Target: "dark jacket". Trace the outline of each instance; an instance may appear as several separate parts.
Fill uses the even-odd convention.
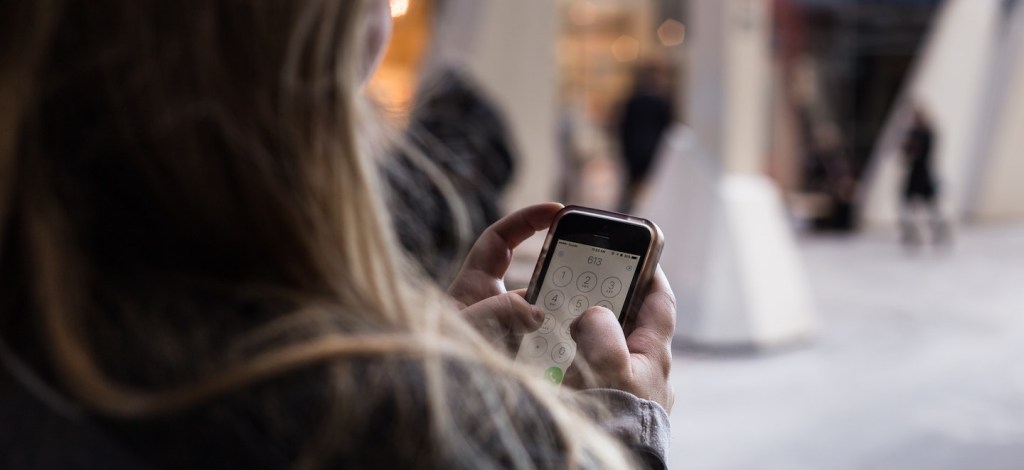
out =
[[[117,421],[88,415],[16,360],[5,354],[0,386],[0,468],[11,469],[275,468],[291,468],[304,448],[324,437],[315,426],[327,412],[313,382],[327,378],[318,371],[307,371],[264,385],[251,387],[217,402],[170,418],[141,421]],[[421,439],[408,439],[408,429],[400,429],[424,418],[426,403],[417,403],[423,408],[398,410],[394,402],[384,401],[374,406],[372,425],[347,435],[334,436],[331,462],[342,468],[391,468],[430,467],[437,457],[428,451],[429,439],[426,425]],[[669,436],[668,414],[657,404],[617,390],[592,390],[580,393],[593,396],[606,404],[613,417],[600,423],[633,450],[638,460],[650,468],[664,468]],[[547,442],[528,450],[538,467],[561,468],[566,464]],[[479,446],[500,452],[500,443],[496,438],[488,444],[492,422],[477,420]],[[270,399],[288,414],[261,411],[253,403]],[[538,439],[546,439],[545,422],[526,424],[539,427],[531,435]],[[395,440],[396,434],[405,437],[401,442]],[[413,458],[421,452],[425,460]]]

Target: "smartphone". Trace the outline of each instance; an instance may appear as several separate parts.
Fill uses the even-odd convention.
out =
[[[646,289],[655,272],[663,245],[662,231],[651,221],[623,214],[576,206],[567,206],[557,214],[549,230],[526,295],[528,301],[541,307],[546,312],[543,324],[537,331],[524,335],[515,360],[538,366],[547,380],[559,385],[575,356],[576,346],[568,331],[572,321],[592,306],[603,306],[616,314],[625,332],[629,328],[642,300],[638,299]]]

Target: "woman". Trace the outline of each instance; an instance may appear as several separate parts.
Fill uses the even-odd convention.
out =
[[[657,280],[627,341],[610,312],[596,307],[582,316],[573,329],[582,359],[594,373],[582,392],[558,391],[517,368],[500,348],[507,336],[539,327],[536,314],[520,295],[505,292],[500,281],[516,244],[547,225],[559,205],[535,205],[504,218],[480,236],[447,296],[414,274],[391,233],[372,154],[381,147],[360,87],[376,65],[389,31],[386,1],[113,0],[0,2],[0,242],[0,330],[4,367],[0,376],[0,467],[22,467],[448,467],[475,468],[658,465],[665,443],[659,430],[672,401],[668,378],[674,300],[662,276]],[[618,439],[594,424],[596,415]]]

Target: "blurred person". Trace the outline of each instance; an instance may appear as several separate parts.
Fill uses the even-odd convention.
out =
[[[854,200],[857,184],[848,160],[843,150],[843,138],[839,126],[832,122],[826,122],[815,127],[813,150],[810,156],[809,167],[805,176],[805,188],[825,194],[829,202],[829,212],[817,221],[817,228],[847,232],[855,229],[855,213]]]
[[[933,173],[933,151],[935,147],[935,134],[931,123],[923,109],[917,107],[914,111],[912,125],[909,129],[902,148],[906,173],[902,194],[901,219],[902,241],[906,246],[915,246],[921,244],[923,240],[915,222],[915,215],[922,210],[926,211],[930,219],[933,240],[936,244],[948,241],[948,232],[938,202],[938,184]]]
[[[580,181],[586,156],[580,151],[578,142],[581,131],[580,127],[584,119],[582,105],[578,103],[583,100],[574,93],[560,108],[558,116],[558,126],[557,139],[560,161],[559,170],[560,174],[558,192],[558,200],[568,204],[574,202],[580,192]]]
[[[442,283],[450,282],[458,269],[461,258],[472,242],[490,225],[500,218],[500,200],[514,173],[516,157],[501,110],[479,88],[467,73],[450,67],[441,69],[425,79],[410,118],[407,145],[402,145],[396,158],[385,169],[399,238],[406,250],[432,278]]]
[[[619,208],[620,212],[629,212],[644,183],[665,131],[670,125],[674,117],[671,96],[671,79],[668,68],[659,62],[651,61],[638,66],[634,74],[634,86],[630,95],[621,106],[618,127],[618,135],[621,154],[627,171],[625,188],[620,199]]]
[[[480,235],[446,294],[415,274],[392,229],[378,172],[385,135],[374,121],[361,87],[379,59],[391,25],[387,1],[100,0],[0,2],[0,294],[0,468],[269,468],[374,467],[535,468],[663,466],[672,393],[668,382],[675,302],[661,273],[644,300],[636,329],[626,338],[611,312],[596,306],[572,325],[581,363],[592,373],[573,387],[555,388],[515,365],[500,345],[512,335],[539,328],[540,312],[500,282],[514,249],[523,239],[548,226],[559,204],[533,205],[503,218]]]
[[[618,194],[608,194],[608,189],[601,185],[601,197],[611,197],[610,204],[600,197],[595,198],[592,190],[595,173],[603,173],[599,168],[604,161],[615,158],[611,142],[603,129],[591,116],[596,113],[593,103],[582,90],[567,91],[569,97],[560,109],[558,138],[561,161],[560,200],[565,203],[579,204],[598,207],[610,207],[617,203]]]

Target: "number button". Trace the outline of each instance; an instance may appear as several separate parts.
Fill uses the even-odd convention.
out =
[[[596,285],[597,277],[593,272],[586,272],[581,275],[577,281],[577,285],[578,289],[582,292],[589,292],[593,290]]]
[[[610,301],[605,300],[601,300],[603,301],[600,301],[595,305],[600,306],[606,308],[613,311],[614,313],[614,309],[613,306]]]
[[[571,340],[571,324],[573,320],[569,319],[564,322],[558,332],[562,338],[567,340]]]
[[[573,353],[572,345],[566,342],[560,342],[553,349],[551,355],[552,360],[557,364],[565,364],[571,361]]]
[[[570,313],[571,313],[575,316],[582,314],[585,310],[589,308],[590,304],[587,298],[582,295],[577,295],[571,299],[569,306]]]
[[[614,277],[610,277],[606,279],[602,285],[602,292],[604,296],[609,298],[617,296],[621,291],[622,287],[622,283],[619,278]]]
[[[538,331],[542,334],[546,334],[551,332],[555,328],[556,322],[551,314],[546,314],[542,325]]]
[[[557,290],[551,290],[545,297],[544,304],[546,308],[550,311],[555,311],[563,305],[564,299],[564,295],[561,291]]]
[[[571,281],[573,277],[573,273],[571,269],[564,266],[559,268],[555,271],[553,276],[552,281],[556,286],[560,287],[564,287],[568,285]]]
[[[548,341],[543,337],[537,336],[530,341],[530,345],[528,349],[530,357],[539,357],[543,355],[547,350],[548,345]]]

